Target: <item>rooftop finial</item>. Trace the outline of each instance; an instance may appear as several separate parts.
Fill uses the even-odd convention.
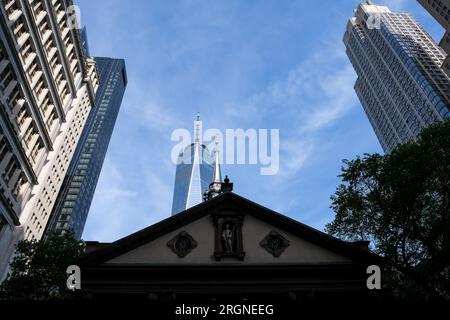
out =
[[[222,186],[223,184],[221,174],[220,160],[219,149],[219,138],[220,137],[216,136],[215,141],[215,157],[214,170],[212,180],[207,191],[205,192],[204,196],[204,200],[206,201],[211,199],[223,193]]]

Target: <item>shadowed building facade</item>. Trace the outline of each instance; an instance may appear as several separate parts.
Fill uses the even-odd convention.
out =
[[[95,57],[97,65],[100,82],[96,97],[96,108],[90,113],[78,145],[63,184],[46,230],[46,236],[52,233],[62,234],[70,230],[74,232],[75,237],[80,239],[83,231],[95,190],[121,104],[127,83],[125,64],[124,59],[118,59]]]
[[[442,65],[442,67],[446,73],[450,76],[450,21],[450,0],[418,0],[419,3],[433,16],[446,31],[444,35],[439,44],[444,50],[447,54],[446,58]]]
[[[245,302],[265,299],[269,303],[304,300],[341,299],[365,300],[370,296],[367,284],[367,267],[373,265],[382,265],[382,260],[370,252],[366,241],[348,242],[339,240],[232,193],[233,185],[227,177],[222,181],[219,152],[216,147],[215,154],[214,172],[203,198],[203,202],[133,234],[111,243],[87,242],[86,254],[76,263],[81,269],[81,291],[75,292],[75,297],[95,299],[123,298],[157,301],[173,301],[178,304],[183,301],[215,303],[221,299]]]
[[[222,300],[249,303],[266,299],[269,304],[305,300],[325,300],[350,299],[354,301],[370,299],[371,294],[366,284],[368,265],[381,265],[381,260],[369,251],[367,242],[345,242],[332,237],[230,192],[223,192],[209,200],[126,237],[111,243],[87,242],[87,253],[77,264],[81,269],[81,291],[76,292],[75,297],[91,299],[102,299],[121,298],[136,300],[169,301],[180,303],[184,301],[214,303]],[[231,190],[226,180],[222,186]]]
[[[449,104],[450,98],[450,79],[441,67],[446,57],[445,52],[437,45],[429,34],[408,14],[393,13],[387,7],[375,5],[368,1],[359,5],[355,12],[355,16],[350,18],[344,37],[347,54],[358,76],[355,86],[356,93],[385,152],[389,153],[398,145],[412,140],[419,134],[422,129],[436,122],[450,118]]]

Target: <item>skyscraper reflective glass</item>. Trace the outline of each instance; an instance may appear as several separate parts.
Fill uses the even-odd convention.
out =
[[[81,38],[81,44],[84,51],[84,54],[87,56],[91,56],[90,53],[88,40],[87,29],[85,25],[80,31],[80,36],[81,34],[80,40]]]
[[[177,162],[172,209],[172,215],[176,214],[200,203],[203,201],[203,195],[207,190],[212,180],[214,169],[214,161],[207,147],[201,143],[197,136],[195,142],[186,147],[178,157]],[[195,124],[198,125],[198,119]]]
[[[95,58],[97,65],[100,80],[100,84],[96,96],[96,105],[90,113],[67,174],[65,178],[49,223],[46,230],[46,235],[53,233],[60,234],[72,230],[77,238],[81,237],[93,197],[105,156],[117,117],[127,83],[125,64],[123,59]]]
[[[450,118],[449,106],[450,96],[450,79],[441,68],[446,56],[445,52],[439,47],[428,33],[408,14],[400,14],[391,12],[387,7],[374,5],[368,2],[360,5],[356,11],[354,17],[350,18],[344,40],[347,50],[347,54],[358,76],[355,86],[355,90],[381,144],[385,152],[390,152],[399,144],[407,142],[415,138],[421,130],[435,122]]]

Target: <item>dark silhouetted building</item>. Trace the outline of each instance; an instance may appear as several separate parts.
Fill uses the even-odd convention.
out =
[[[228,191],[218,194],[211,199],[112,243],[87,242],[87,253],[77,264],[81,270],[81,290],[74,295],[82,298],[99,299],[120,298],[157,301],[169,300],[179,304],[184,301],[214,303],[222,300],[246,303],[265,299],[270,303],[309,300],[332,300],[341,299],[350,301],[369,299],[371,294],[366,284],[368,277],[367,270],[370,265],[380,265],[381,260],[369,251],[367,242],[347,242],[339,240],[232,193],[229,181],[225,179],[221,186]]]
[[[73,297],[96,299],[121,298],[157,301],[187,301],[216,303],[222,299],[242,303],[263,299],[271,303],[312,299],[348,299],[357,300],[370,298],[367,271],[369,266],[382,265],[381,259],[369,251],[369,241],[348,242],[337,239],[280,214],[233,193],[233,185],[227,177],[222,181],[219,150],[215,149],[214,173],[201,203],[135,233],[111,243],[86,242],[86,254],[76,263],[81,269],[80,290]]]
[[[103,58],[97,57],[96,60],[100,82],[96,97],[96,108],[91,111],[67,173],[65,178],[49,223],[46,230],[47,237],[50,233],[60,234],[72,230],[77,238],[81,238],[100,173],[122,100],[127,83],[127,78],[124,59]]]
[[[442,49],[447,53],[447,57],[442,65],[442,67],[446,73],[450,76],[450,21],[450,0],[418,0],[419,3],[433,16],[446,31],[444,36],[441,40],[439,44]]]

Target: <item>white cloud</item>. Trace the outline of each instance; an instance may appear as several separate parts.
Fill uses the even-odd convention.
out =
[[[142,107],[138,107],[135,105],[138,110],[133,111],[137,111],[136,115],[139,120],[144,122],[145,126],[150,129],[159,131],[170,128],[174,128],[176,126],[177,122],[176,118],[172,116],[173,112],[172,114],[167,108],[164,108],[157,104],[152,102],[149,102]]]
[[[142,1],[137,4],[140,8],[156,7],[144,15],[122,11],[126,3],[119,1],[103,1],[101,5],[92,6],[88,1],[82,0],[86,5],[81,8],[94,8],[85,15],[94,17],[88,26],[94,53],[125,57],[129,81],[121,111],[108,152],[109,157],[104,166],[86,228],[85,238],[103,241],[112,241],[169,216],[170,212],[175,165],[170,162],[170,134],[173,129],[183,127],[192,130],[192,119],[197,111],[201,112],[207,126],[222,128],[280,128],[281,157],[279,175],[259,177],[259,171],[249,166],[233,176],[237,192],[262,196],[257,201],[285,213],[294,207],[297,212],[303,194],[298,188],[312,176],[305,168],[314,168],[314,162],[330,156],[323,152],[324,132],[342,119],[358,103],[353,90],[355,77],[347,58],[340,38],[330,44],[307,42],[314,46],[302,49],[317,52],[304,59],[304,53],[284,41],[285,53],[277,44],[270,50],[272,33],[262,32],[263,21],[252,25],[257,32],[242,30],[241,15],[235,15],[234,8],[222,10],[220,2],[212,6],[189,7],[190,3],[175,4],[168,10],[158,10],[158,3]],[[340,37],[346,21],[339,19],[339,26],[332,26]],[[303,31],[301,36],[295,35],[291,39],[301,43],[310,37]],[[290,64],[294,59],[303,59],[299,65]],[[111,8],[115,8],[111,15],[101,16]],[[278,28],[277,18],[274,31],[291,31]],[[352,13],[350,8],[344,15],[344,20]],[[291,18],[297,24],[298,14]],[[303,195],[307,197],[314,191],[310,190]],[[249,187],[239,189],[247,182]],[[187,19],[177,19],[183,14]],[[126,14],[120,20],[116,16]],[[272,50],[277,52],[272,59]],[[129,28],[138,31],[130,33]]]
[[[118,168],[107,158],[104,163],[102,172],[106,172],[103,176],[102,183],[102,189],[96,191],[103,199],[108,201],[117,197],[132,197],[137,196],[135,192],[128,190],[122,188],[124,178]]]
[[[145,171],[143,175],[145,180],[145,184],[148,206],[151,211],[146,219],[145,219],[149,224],[154,223],[170,216],[173,192],[172,187],[172,181],[168,181],[168,180],[161,177],[154,168],[150,168]],[[174,170],[174,166],[170,169]]]
[[[388,1],[384,1],[386,6],[388,6],[391,10],[396,11],[402,10],[406,7],[407,3],[407,1],[405,0],[390,0]]]
[[[83,236],[84,239],[111,242],[139,230],[170,216],[172,199],[172,176],[174,172],[174,168],[169,156],[165,157],[163,152],[152,153],[154,146],[152,142],[144,140],[142,146],[132,145],[130,150],[128,145],[120,147],[124,153],[118,153],[114,161],[107,156],[103,166],[90,211]],[[132,147],[137,147],[142,151],[135,153]],[[110,150],[117,154],[119,150]],[[147,151],[144,146],[148,146]]]
[[[135,124],[141,125],[148,129],[159,132],[169,129],[173,129],[180,122],[177,118],[177,113],[173,111],[170,107],[161,102],[157,94],[152,90],[147,89],[152,84],[144,83],[138,78],[130,78],[128,82],[132,84],[127,87],[125,98],[122,104],[122,108]]]
[[[323,96],[323,101],[314,108],[304,119],[301,129],[302,132],[316,131],[321,129],[326,126],[331,124],[341,117],[353,107],[357,104],[357,99],[353,88],[356,77],[353,68],[349,65],[346,66],[327,76],[320,77],[317,82],[318,90]]]
[[[93,239],[100,241],[111,241],[123,232],[123,227],[127,222],[128,217],[126,213],[132,207],[128,207],[128,204],[133,202],[138,196],[137,192],[123,188],[124,178],[120,170],[113,162],[106,158],[102,170],[101,177],[98,183],[84,232],[83,237],[88,240]]]
[[[285,181],[290,178],[294,177],[301,169],[305,163],[312,153],[314,148],[314,144],[313,141],[305,139],[298,140],[290,139],[292,140],[287,140],[282,144],[281,153],[282,153],[280,167],[280,173],[278,178],[281,182]]]
[[[308,159],[314,152],[315,143],[321,143],[319,136],[323,130],[332,125],[345,115],[353,108],[359,104],[353,88],[356,79],[356,75],[343,52],[344,48],[339,39],[333,44],[324,45],[319,52],[313,54],[300,64],[287,73],[285,78],[269,84],[265,90],[250,97],[245,105],[233,108],[227,115],[236,119],[249,118],[254,122],[256,117],[262,123],[268,123],[282,127],[280,145],[281,150],[279,180],[281,181],[287,177],[294,177],[306,163]],[[286,126],[287,122],[291,126]]]

